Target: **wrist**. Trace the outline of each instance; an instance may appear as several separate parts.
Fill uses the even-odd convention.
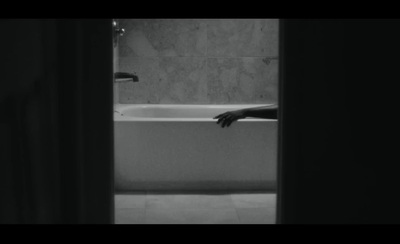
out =
[[[249,117],[248,116],[248,114],[249,110],[247,109],[243,109],[241,110],[242,114],[243,118]]]

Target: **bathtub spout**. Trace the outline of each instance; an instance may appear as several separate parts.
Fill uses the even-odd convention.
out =
[[[116,72],[115,71],[114,76],[115,81],[120,81],[128,79],[132,79],[133,82],[138,82],[139,80],[138,76],[135,74],[123,72]]]
[[[121,115],[122,117],[123,115],[124,114],[116,110],[114,110],[114,113],[117,113]]]

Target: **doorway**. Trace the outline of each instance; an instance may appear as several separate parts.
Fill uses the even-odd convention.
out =
[[[169,105],[173,104],[184,105],[211,105],[242,104],[253,105],[278,103],[278,72],[279,54],[278,50],[279,20],[234,20],[131,20],[123,19],[114,21],[114,74],[118,75],[114,80],[114,124],[116,116],[121,119],[118,123],[127,125],[127,113],[122,109],[128,105]],[[119,184],[119,179],[128,174],[126,170],[115,170],[116,193],[115,198],[115,224],[276,224],[277,162],[277,147],[278,142],[276,136],[273,152],[275,157],[271,159],[275,165],[272,169],[275,184],[266,184],[273,182],[261,182],[231,181],[229,186],[213,181],[206,187],[197,183],[177,182],[175,178],[158,182],[151,182],[144,177],[156,171],[169,171],[170,167],[157,169],[143,162],[141,166],[149,170],[138,174],[131,185],[128,179]],[[115,165],[125,157],[115,148]],[[138,143],[144,143],[148,139],[137,139]],[[181,175],[190,174],[180,168]],[[158,128],[142,127],[152,131]],[[218,128],[227,135],[226,129]],[[120,138],[115,137],[115,146]],[[114,132],[119,128],[115,123]],[[227,130],[235,130],[235,125]],[[241,171],[251,171],[248,167]],[[232,186],[232,182],[237,185],[236,189]],[[122,131],[119,135],[127,135]],[[202,172],[200,167],[196,172]]]

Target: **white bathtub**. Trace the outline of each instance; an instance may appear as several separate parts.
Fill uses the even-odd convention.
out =
[[[224,112],[249,107],[263,106],[259,105],[116,105],[114,114],[115,146],[115,185],[116,191],[153,190],[275,190],[276,186],[277,164],[277,120],[257,119],[245,119],[234,122],[230,127],[221,128],[212,117]]]

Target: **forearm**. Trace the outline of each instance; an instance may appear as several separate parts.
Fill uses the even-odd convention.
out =
[[[263,106],[251,108],[244,109],[242,110],[244,114],[245,117],[252,117],[270,119],[277,119],[277,114],[278,106],[276,105],[269,105],[267,106]]]

